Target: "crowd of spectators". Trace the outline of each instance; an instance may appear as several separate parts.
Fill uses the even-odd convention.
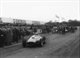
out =
[[[12,26],[4,25],[6,26],[1,26],[0,29],[0,47],[8,46],[9,45],[13,45],[11,44],[15,42],[18,43],[18,41],[23,39],[25,35],[26,36],[31,35],[35,33],[36,31],[37,33],[37,29],[41,29],[41,33],[47,33],[48,32],[49,34],[50,30],[48,29],[51,29],[44,26],[32,26],[34,25],[30,26]]]
[[[21,27],[23,26],[3,26],[1,27],[0,28],[0,47],[11,45],[13,42],[17,42],[23,38],[24,36],[31,35],[32,34],[34,30],[30,30],[25,26]]]

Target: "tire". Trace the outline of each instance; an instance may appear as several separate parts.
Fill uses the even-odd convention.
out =
[[[43,43],[45,42],[41,41],[40,46],[41,47],[45,44]]]
[[[46,43],[45,39],[46,41],[46,37],[44,35],[43,40],[44,38],[43,43],[45,44]]]
[[[23,39],[22,44],[23,47],[26,47],[26,41],[27,40]]]
[[[45,44],[46,43],[45,39],[43,43]]]

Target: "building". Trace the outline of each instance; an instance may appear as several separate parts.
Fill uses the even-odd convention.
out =
[[[38,21],[32,21],[32,24],[35,25],[40,25],[40,22]]]
[[[1,22],[4,23],[12,23],[17,24],[15,23],[20,24],[30,24],[37,25],[44,24],[44,22],[39,21],[35,21],[23,19],[21,19],[9,18],[1,17],[0,20],[0,24]]]

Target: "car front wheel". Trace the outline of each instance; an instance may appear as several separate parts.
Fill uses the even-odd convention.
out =
[[[26,40],[24,38],[22,41],[22,46],[25,47],[26,47]]]

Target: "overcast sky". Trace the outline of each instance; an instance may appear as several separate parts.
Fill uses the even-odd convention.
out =
[[[37,0],[38,1],[34,0],[36,1],[32,0],[33,1],[29,0],[25,1],[27,0],[1,0],[1,17],[3,17],[10,18],[8,17],[19,19],[33,20],[42,21],[46,22],[52,20],[53,21],[57,20],[58,21],[62,21],[62,17],[65,18],[66,22],[68,19],[74,19],[72,20],[76,19],[79,20],[79,1],[77,0],[53,0],[55,1],[49,0],[43,0],[45,1],[39,0],[41,1]],[[61,18],[60,19],[56,18],[55,15],[57,15]]]

